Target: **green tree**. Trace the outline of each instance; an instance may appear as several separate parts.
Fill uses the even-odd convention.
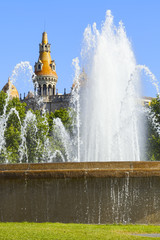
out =
[[[19,99],[18,98],[14,98],[10,100],[9,101],[7,107],[7,114],[8,119],[7,122],[7,126],[4,134],[6,143],[7,156],[8,161],[13,162],[19,162],[19,155],[18,150],[22,140],[21,139],[21,128],[23,121],[24,117],[25,119],[25,114],[26,108],[25,110],[26,105],[25,103],[21,103]]]
[[[0,94],[0,117],[3,113],[5,104],[6,103],[7,95],[4,91],[1,91]]]
[[[64,126],[67,131],[71,134],[72,130],[72,125],[73,119],[72,115],[73,110],[72,109],[68,109],[68,110],[65,108],[60,108],[59,110],[55,110],[55,112],[47,113],[47,117],[49,126],[50,132],[52,131],[53,123],[53,119],[58,118],[60,119]]]
[[[10,126],[6,128],[5,134],[6,144],[7,156],[6,156],[8,161],[14,163],[18,162],[19,158],[19,156],[18,151],[21,140],[20,136],[21,132],[14,126],[12,125],[14,124],[10,124]]]
[[[71,134],[72,128],[72,118],[68,110],[64,108],[57,110],[53,113],[44,113],[38,110],[34,111],[30,109],[27,113],[26,110],[26,103],[22,103],[18,98],[8,99],[7,94],[2,91],[0,93],[0,114],[6,121],[6,128],[4,134],[5,141],[5,145],[0,154],[0,161],[2,162],[6,160],[13,163],[24,162],[35,162],[48,161],[49,155],[53,155],[56,150],[61,151],[65,156],[65,150],[63,145],[59,138],[53,135],[54,128],[54,124],[53,119],[60,118],[66,130]],[[5,106],[5,112],[3,111]]]
[[[160,123],[160,99],[158,95],[157,97],[152,100],[150,106],[147,108],[149,108],[148,115],[149,117],[147,123],[147,159],[150,160],[155,161],[160,161]]]
[[[62,137],[62,133],[60,133],[60,129],[57,129],[54,122],[54,119],[59,118],[61,121],[65,129],[67,135],[70,136],[72,135],[73,125],[72,127],[73,118],[71,113],[74,111],[72,109],[60,108],[61,109],[57,110],[53,113],[51,113],[47,115],[49,126],[49,132],[50,144],[52,151],[52,152],[56,152],[58,150],[62,155],[61,155],[58,153],[56,157],[56,158],[58,161],[62,161],[62,156],[63,154],[64,159],[66,159],[66,149],[62,140],[63,136]]]

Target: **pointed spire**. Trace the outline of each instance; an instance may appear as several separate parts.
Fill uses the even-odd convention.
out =
[[[48,33],[44,32],[42,34],[42,43],[39,44],[39,56],[38,61],[39,62],[35,63],[35,73],[38,77],[38,75],[42,75],[47,76],[45,75],[55,76],[55,79],[58,79],[58,75],[57,77],[55,66],[56,66],[54,61],[52,61],[51,57],[50,44],[48,43],[48,39],[47,34]]]
[[[46,32],[43,32],[42,37],[42,44],[47,44],[48,43],[48,39],[47,34]]]
[[[10,83],[10,76],[8,79],[8,83]]]

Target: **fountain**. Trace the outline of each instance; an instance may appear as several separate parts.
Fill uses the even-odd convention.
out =
[[[87,75],[87,88],[84,95],[82,110],[82,142],[85,144],[82,147],[82,159],[89,161],[128,161],[138,161],[144,159],[141,155],[144,143],[143,140],[140,136],[144,136],[144,130],[141,123],[141,115],[140,107],[137,101],[140,97],[140,93],[139,89],[140,85],[140,78],[139,73],[136,69],[136,61],[129,41],[126,35],[124,27],[121,21],[118,27],[115,27],[113,23],[113,17],[110,11],[107,11],[105,23],[104,21],[101,31],[98,31],[94,23],[92,29],[89,25],[84,32],[84,46],[82,50],[82,58],[85,63],[85,71]]]
[[[38,132],[36,116],[29,110],[22,123],[15,108],[9,114],[16,113],[21,126],[21,143],[18,150],[20,164],[8,164],[8,161],[0,165],[0,221],[35,221],[39,222],[50,221],[54,222],[103,223],[160,223],[160,203],[159,196],[160,162],[145,162],[145,141],[144,112],[139,102],[140,94],[140,77],[142,69],[148,75],[159,90],[154,76],[147,67],[137,65],[133,52],[122,22],[120,22],[118,27],[114,26],[112,12],[107,11],[105,20],[100,31],[96,28],[96,23],[91,29],[90,25],[85,29],[83,46],[81,54],[82,73],[78,58],[74,59],[73,63],[76,69],[71,99],[71,108],[70,115],[74,114],[71,135],[67,132],[60,119],[54,119],[52,135],[48,139],[49,129],[45,112],[42,113],[42,123],[46,126],[46,130],[40,133],[45,136],[43,142],[36,138]],[[26,137],[28,133],[33,133],[30,139],[31,143],[36,146],[34,150],[35,159],[30,160]],[[2,127],[0,147],[5,152],[4,128]],[[6,126],[7,120],[5,106],[0,126]],[[59,143],[63,149],[55,148]],[[56,162],[57,155],[60,162]]]

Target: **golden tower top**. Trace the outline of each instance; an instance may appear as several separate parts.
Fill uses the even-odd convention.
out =
[[[2,92],[3,90],[6,94],[9,89],[9,91],[10,99],[18,97],[16,98],[19,98],[19,94],[18,91],[15,86],[11,83],[10,78],[8,78],[8,81],[5,85],[2,90]]]
[[[39,44],[39,58],[37,63],[35,63],[35,74],[38,76],[54,76],[57,81],[58,77],[56,73],[56,67],[54,59],[53,61],[52,61],[50,53],[50,44],[48,42],[47,32],[43,32],[42,37],[42,43]]]

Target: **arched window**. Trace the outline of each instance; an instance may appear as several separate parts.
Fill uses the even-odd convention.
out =
[[[39,83],[38,91],[38,95],[41,96],[41,85]]]
[[[44,84],[43,87],[43,96],[46,96],[46,91],[47,87],[46,89],[46,84]]]
[[[55,86],[53,86],[53,95],[55,95]]]
[[[51,85],[49,85],[48,88],[48,95],[51,96],[52,94],[52,90],[51,92],[52,88],[51,90]]]

